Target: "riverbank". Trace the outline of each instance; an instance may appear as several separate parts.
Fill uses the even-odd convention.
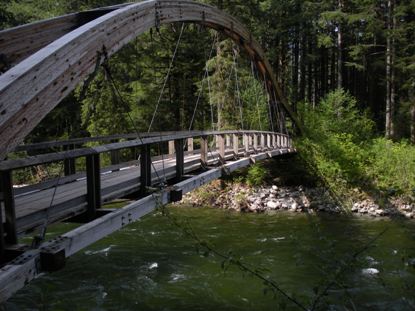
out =
[[[401,199],[397,198],[391,198],[383,207],[370,198],[355,201],[350,209],[342,206],[333,198],[328,190],[321,187],[293,186],[279,186],[275,185],[269,186],[252,187],[242,183],[225,183],[219,181],[215,181],[190,194],[186,194],[182,202],[196,207],[209,206],[216,208],[232,210],[239,212],[256,213],[265,213],[281,211],[288,211],[296,213],[310,213],[310,214],[323,212],[332,214],[337,213],[351,213],[359,215],[366,215],[374,217],[404,217],[410,219],[415,219],[415,205],[405,202]]]

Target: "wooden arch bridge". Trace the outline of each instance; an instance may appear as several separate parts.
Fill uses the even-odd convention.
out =
[[[80,83],[93,72],[103,50],[110,56],[136,37],[154,27],[175,22],[197,23],[221,32],[236,42],[249,56],[261,74],[266,90],[271,96],[270,105],[280,105],[297,129],[302,129],[279,87],[271,67],[260,46],[242,24],[232,17],[214,7],[189,1],[150,0],[72,14],[0,31],[1,74],[0,79],[0,199],[2,203],[0,217],[0,302],[6,300],[15,292],[43,272],[62,268],[67,257],[149,213],[158,205],[181,200],[182,195],[206,183],[257,161],[295,152],[289,136],[283,133],[262,131],[197,131],[124,134],[115,136],[84,138],[24,145],[24,139],[47,114]],[[56,162],[64,163],[64,176],[33,185],[17,188],[13,186],[13,171]],[[47,225],[64,221],[80,222],[81,226],[50,241],[38,240],[31,245],[19,245],[19,238],[34,230],[45,230]],[[134,194],[137,200],[120,210],[102,208],[102,203]],[[8,160],[9,153],[20,151],[33,152],[37,150],[55,150],[55,152]],[[167,152],[155,156],[151,148],[157,145],[165,145]],[[100,160],[102,154],[110,154],[111,166],[103,167]],[[76,159],[85,159],[85,170],[76,171]],[[120,152],[131,154],[130,160],[121,162]],[[96,147],[87,147],[90,142],[99,143]]]

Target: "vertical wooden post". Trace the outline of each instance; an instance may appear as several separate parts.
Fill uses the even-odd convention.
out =
[[[217,135],[219,151],[219,159],[222,164],[226,163],[225,162],[225,139],[224,135]]]
[[[17,244],[18,239],[17,236],[15,209],[14,192],[13,188],[12,173],[11,171],[2,171],[1,174],[1,183],[3,196],[3,200],[5,213],[5,226],[4,230],[6,234],[4,241],[7,244]],[[3,226],[3,223],[0,224]]]
[[[281,136],[279,133],[277,136],[277,147],[280,148],[281,148]]]
[[[218,151],[220,147],[219,144],[220,146],[219,139],[219,135],[216,135],[214,136],[215,140],[215,149],[216,147],[215,151]]]
[[[143,145],[142,147],[141,145],[140,156],[140,191],[142,195],[146,194],[147,192],[147,187],[150,187],[152,183],[151,176],[151,150],[150,145]]]
[[[276,149],[277,148],[277,144],[276,140],[277,142],[277,138],[276,134],[272,134],[272,143],[273,149]]]
[[[188,138],[187,141],[187,149],[189,153],[189,154],[193,154],[194,148],[194,139],[192,138]]]
[[[234,157],[237,158],[238,158],[239,154],[239,138],[237,134],[233,134],[232,137],[233,135],[233,149]]]
[[[268,149],[272,149],[272,141],[271,134],[267,134],[267,145]]]
[[[203,166],[207,167],[208,163],[208,140],[207,136],[203,136],[200,138],[201,152],[201,160],[202,166]]]
[[[174,141],[176,154],[176,180],[178,181],[182,180],[184,173],[184,139],[178,139]]]
[[[4,236],[3,219],[3,212],[2,203],[0,200],[0,266],[3,261],[4,256],[5,252],[5,243]]]
[[[67,176],[72,175],[76,173],[76,163],[74,158],[64,159],[64,175]],[[64,151],[67,151],[75,149],[75,145],[73,144],[69,144],[71,145],[64,146]]]
[[[287,148],[287,139],[285,135],[283,137],[283,147],[286,148]]]
[[[231,136],[229,135],[225,135],[225,148],[227,148],[231,147]]]
[[[95,218],[96,212],[97,209],[101,208],[101,187],[100,164],[100,154],[94,154],[86,156],[86,164],[87,186],[87,200],[88,206],[86,215],[88,220],[91,220]]]
[[[111,165],[118,165],[120,162],[120,155],[119,150],[114,150],[110,151],[110,153]],[[118,141],[116,140],[112,140],[111,143],[115,143]]]
[[[169,141],[168,144],[169,155],[174,155],[175,151],[175,148],[174,141]]]
[[[253,135],[253,141],[254,139],[253,145],[254,143],[254,151],[257,152],[258,150],[258,136],[255,132]]]
[[[249,154],[249,141],[248,134],[243,134],[244,146],[245,157],[246,156],[250,155]]]
[[[266,150],[265,136],[266,135],[262,133],[261,136],[261,148],[263,151]]]

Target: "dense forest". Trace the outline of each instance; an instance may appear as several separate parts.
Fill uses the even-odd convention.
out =
[[[285,94],[305,125],[306,135],[296,143],[302,153],[321,174],[337,187],[344,182],[349,186],[375,183],[377,188],[396,189],[408,194],[415,188],[414,175],[409,175],[414,165],[411,142],[415,143],[415,3],[411,0],[342,0],[332,1],[232,0],[206,0],[206,2],[228,12],[244,23],[264,48]],[[237,128],[254,129],[272,129],[278,125],[270,122],[267,96],[257,71],[237,45],[218,33],[201,26],[186,24],[176,24],[156,28],[134,40],[101,66],[50,114],[29,136],[28,141],[43,141],[47,139],[102,135],[152,130],[225,129]],[[121,3],[114,0],[63,1],[58,0],[0,0],[0,25],[1,29],[72,12]],[[0,59],[0,70],[5,71],[8,63]]]

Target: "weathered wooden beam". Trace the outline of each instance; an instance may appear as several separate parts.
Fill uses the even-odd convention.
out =
[[[87,187],[87,203],[88,203],[86,215],[87,219],[91,220],[95,218],[96,212],[97,209],[101,208],[101,186],[100,163],[100,158],[99,154],[95,155],[91,155],[86,157],[86,165]]]
[[[1,182],[3,197],[4,208],[5,214],[5,226],[4,230],[6,235],[5,240],[6,244],[17,244],[18,240],[17,235],[16,220],[16,216],[14,194],[12,176],[12,171],[0,171],[1,178]]]
[[[184,172],[184,143],[185,143],[184,139],[179,139],[174,141],[175,146],[176,160],[176,180],[179,181],[183,178]]]

